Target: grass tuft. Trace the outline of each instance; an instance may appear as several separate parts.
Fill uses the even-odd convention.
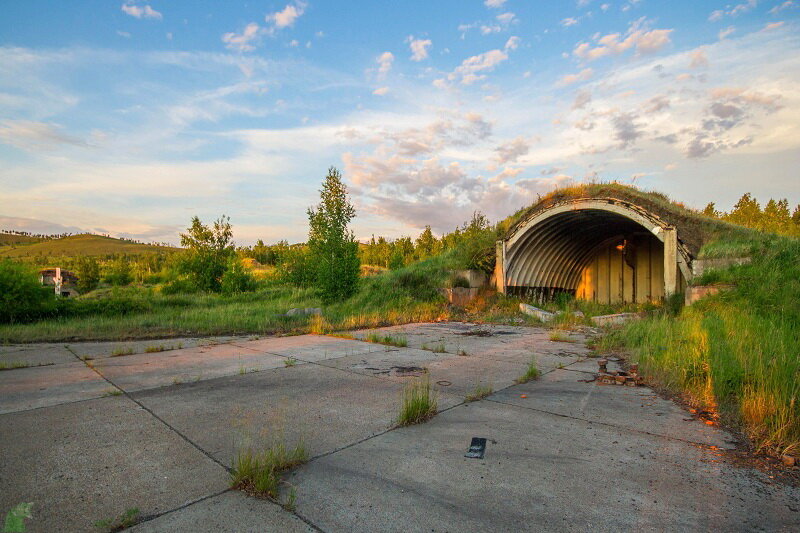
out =
[[[431,351],[435,353],[446,353],[446,347],[444,342],[440,342],[437,344],[429,345],[425,342],[421,347],[421,349]]]
[[[103,531],[111,533],[124,530],[136,524],[140,514],[140,510],[137,508],[130,508],[118,517],[109,519],[105,519],[95,522],[95,527]]]
[[[382,335],[378,333],[370,333],[363,339],[367,342],[382,344],[387,346],[404,347],[408,347],[408,342],[406,337],[402,335],[393,336],[391,335]]]
[[[535,357],[532,357],[524,374],[515,380],[517,384],[522,384],[539,378],[541,374],[537,366]]]
[[[437,400],[436,395],[431,386],[429,376],[427,375],[420,379],[414,380],[407,383],[403,391],[401,401],[401,407],[397,422],[397,426],[407,426],[425,422],[433,417],[437,412]]]
[[[278,498],[278,491],[281,480],[281,475],[284,471],[307,462],[308,454],[301,440],[292,448],[287,448],[282,441],[275,443],[266,449],[257,452],[248,447],[239,451],[234,459],[231,477],[231,487],[256,495],[268,497],[274,500]],[[293,507],[296,496],[290,490],[289,502]]]
[[[493,393],[493,388],[490,386],[482,385],[478,385],[472,392],[465,397],[465,402],[472,402],[480,400],[487,397]]]
[[[135,354],[135,350],[131,347],[117,347],[112,350],[110,357],[118,357],[123,356]]]
[[[297,359],[293,357],[288,358],[284,360],[285,367],[292,367],[296,366],[297,363]]]

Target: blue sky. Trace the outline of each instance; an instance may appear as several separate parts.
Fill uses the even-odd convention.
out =
[[[177,242],[177,235],[195,213],[205,220],[230,215],[238,243],[306,239],[306,207],[317,202],[319,184],[331,164],[342,170],[359,213],[354,225],[357,237],[415,235],[428,223],[439,233],[448,231],[479,209],[497,221],[560,184],[616,180],[663,191],[695,208],[713,200],[727,210],[743,192],[800,202],[800,1],[571,1],[469,0],[422,2],[235,2],[133,1],[7,2],[0,25],[0,228],[38,231],[89,230],[150,240]]]

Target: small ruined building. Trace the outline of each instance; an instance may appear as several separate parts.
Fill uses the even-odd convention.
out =
[[[56,294],[63,297],[72,297],[80,295],[75,286],[79,278],[73,272],[57,267],[54,268],[47,268],[40,271],[40,280],[43,286],[52,286]]]
[[[683,228],[634,203],[612,198],[577,198],[558,202],[533,211],[521,220],[497,246],[498,257],[495,278],[500,292],[542,299],[550,298],[559,293],[567,293],[577,298],[602,303],[638,303],[659,300],[678,292],[683,292],[692,276],[693,255],[683,240]]]

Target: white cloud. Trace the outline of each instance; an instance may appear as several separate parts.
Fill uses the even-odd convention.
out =
[[[691,61],[689,67],[694,69],[697,68],[703,68],[709,66],[709,62],[705,51],[705,47],[701,47],[694,50],[691,54]]]
[[[391,70],[393,63],[394,59],[394,55],[390,52],[386,51],[379,56],[376,61],[379,65],[378,71],[379,73],[379,77],[384,77]]]
[[[138,19],[148,18],[151,19],[162,20],[163,18],[161,13],[153,9],[150,5],[146,4],[142,6],[137,5],[134,1],[128,1],[121,5],[121,10],[125,13]]]
[[[500,8],[505,4],[506,0],[485,0],[484,5],[490,8]]]
[[[769,31],[774,30],[780,28],[785,24],[783,20],[778,22],[770,23],[766,24],[762,30],[763,31]]]
[[[729,27],[723,29],[719,31],[718,36],[719,40],[723,40],[735,32],[735,27],[733,26],[727,26]]]
[[[516,36],[511,36],[507,41],[504,47],[505,50],[516,50],[520,44],[521,40],[520,38]]]
[[[132,35],[128,32],[117,30],[116,33],[119,36],[125,38],[130,38],[131,36]]]
[[[638,54],[647,54],[654,53],[671,43],[670,36],[672,29],[662,29],[648,30],[645,19],[639,19],[631,24],[624,37],[618,33],[609,34],[602,36],[595,36],[596,46],[586,42],[579,43],[572,52],[576,56],[589,62],[606,56],[619,55],[634,48]]]
[[[60,145],[87,146],[85,142],[75,137],[63,133],[59,126],[49,123],[27,120],[5,120],[0,123],[0,142],[30,151],[47,151],[55,149]]]
[[[416,39],[412,36],[408,36],[407,41],[412,52],[411,60],[416,61],[421,61],[428,58],[428,48],[432,46],[432,41],[428,39]]]
[[[593,69],[589,68],[586,68],[575,74],[570,74],[562,76],[559,81],[559,85],[569,85],[578,82],[587,80],[591,78],[593,74]]]
[[[561,25],[565,27],[568,27],[579,24],[579,20],[573,17],[569,17],[567,18],[562,19],[561,24]]]
[[[454,81],[460,78],[463,85],[469,85],[486,77],[485,74],[480,73],[492,71],[499,64],[508,59],[508,55],[504,52],[498,49],[494,49],[472,57],[465,59],[459,67],[447,76],[450,81]]]
[[[306,3],[298,1],[292,4],[287,4],[283,10],[266,15],[265,21],[273,24],[274,28],[279,29],[290,27],[292,27],[297,19],[304,14]]]
[[[786,9],[797,6],[793,0],[787,0],[771,8],[768,12],[774,15]]]
[[[382,87],[375,89],[372,94],[375,95],[382,96],[386,95],[389,91],[389,87]]]
[[[714,11],[709,15],[708,20],[712,22],[718,21],[727,16],[734,17],[747,12],[751,10],[757,6],[758,0],[749,0],[746,2],[734,5],[733,7],[725,6],[731,9],[723,9]]]
[[[531,144],[529,140],[523,136],[519,136],[498,146],[495,150],[499,164],[503,165],[517,161],[520,157],[526,155],[530,150]]]
[[[241,34],[237,34],[233,32],[226,33],[222,36],[222,40],[228,49],[240,52],[244,52],[253,51],[255,48],[255,43],[261,35],[261,29],[257,23],[252,22],[245,27]]]

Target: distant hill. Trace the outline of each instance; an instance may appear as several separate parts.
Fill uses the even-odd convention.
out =
[[[60,238],[43,240],[39,238],[4,234],[0,234],[0,257],[19,258],[27,258],[40,256],[66,256],[70,257],[83,256],[103,256],[113,254],[127,254],[131,255],[162,252],[171,252],[179,250],[178,248],[148,244],[141,244],[121,239],[89,234],[72,235]],[[20,239],[28,240],[20,243]]]
[[[0,249],[5,246],[10,245],[26,244],[30,244],[43,241],[42,237],[38,237],[3,233],[0,233]]]

